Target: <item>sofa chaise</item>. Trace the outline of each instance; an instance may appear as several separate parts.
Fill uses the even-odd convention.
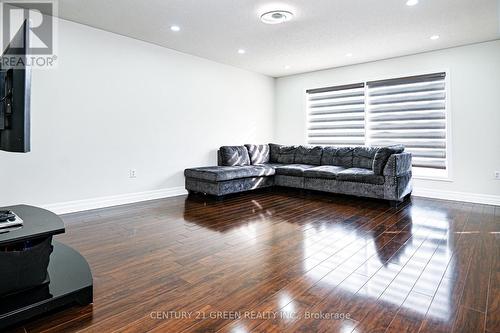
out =
[[[228,194],[241,192],[265,187],[278,186],[320,191],[389,200],[394,205],[402,201],[412,193],[412,155],[404,150],[403,146],[376,147],[290,146],[273,144],[257,145],[249,144],[244,146],[224,146],[218,150],[218,166],[191,168],[185,170],[185,186],[189,193],[202,193],[221,197]]]

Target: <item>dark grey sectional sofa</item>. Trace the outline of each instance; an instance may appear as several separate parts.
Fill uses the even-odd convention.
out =
[[[244,146],[223,146],[218,152],[218,166],[185,169],[185,188],[191,193],[196,192],[219,196],[277,185],[282,186],[390,200],[393,203],[402,202],[412,191],[411,153],[404,152],[404,146],[394,146],[378,148],[370,147],[332,147],[287,146],[274,144],[256,145],[249,144]]]

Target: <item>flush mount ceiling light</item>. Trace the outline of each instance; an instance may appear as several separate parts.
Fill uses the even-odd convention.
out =
[[[292,12],[284,10],[272,10],[274,11],[269,11],[262,14],[260,18],[263,23],[268,24],[278,24],[286,22],[292,19],[294,15]]]
[[[238,51],[238,54],[245,54],[246,52],[246,50],[244,49],[238,49],[237,53]]]
[[[418,4],[419,0],[408,0],[406,3],[407,6],[414,6]]]
[[[438,35],[434,35],[429,38],[432,40],[436,40],[440,38],[440,36]]]
[[[170,25],[170,30],[176,32],[180,31],[180,27],[176,25],[172,25],[171,27]]]

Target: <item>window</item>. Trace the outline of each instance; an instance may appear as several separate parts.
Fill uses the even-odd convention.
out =
[[[365,142],[365,87],[364,83],[350,85],[308,90],[308,140],[309,144],[325,145],[363,145]]]
[[[320,145],[358,145],[383,146],[403,143],[406,147],[406,151],[413,153],[413,167],[416,176],[444,178],[448,176],[448,150],[446,87],[446,73],[436,73],[424,75],[375,81],[317,89],[307,90],[307,139],[309,144]]]

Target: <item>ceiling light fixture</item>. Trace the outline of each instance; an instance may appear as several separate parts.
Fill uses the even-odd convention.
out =
[[[172,25],[171,27],[170,25],[170,30],[176,32],[180,31],[180,27],[176,25]]]
[[[294,15],[292,12],[285,10],[274,10],[272,11],[266,12],[260,16],[261,21],[266,24],[278,24],[286,22],[292,19]]]
[[[440,36],[438,35],[434,35],[429,38],[432,40],[436,40],[440,38]]]
[[[244,54],[247,52],[243,49],[238,49],[237,53],[238,51],[238,54]]]
[[[408,0],[406,3],[407,6],[414,6],[418,4],[419,2],[419,0]]]
[[[287,70],[291,68],[291,66],[290,65],[286,65],[283,67]]]
[[[352,57],[353,54],[352,53],[348,53],[347,52],[346,57]]]

